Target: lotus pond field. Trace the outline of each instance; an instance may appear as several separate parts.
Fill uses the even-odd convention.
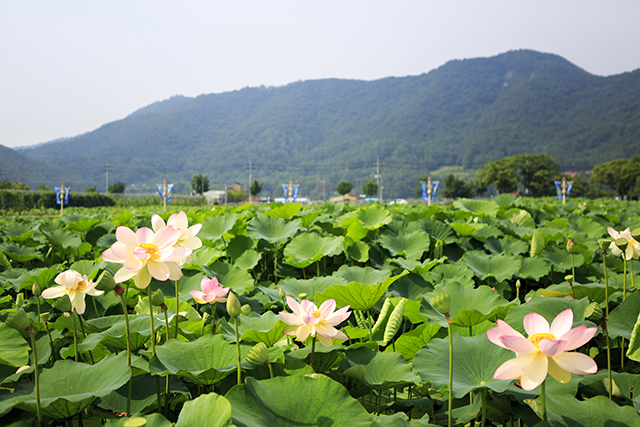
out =
[[[265,426],[429,426],[433,425],[578,426],[640,426],[640,316],[640,262],[640,205],[636,202],[609,200],[571,200],[565,205],[553,199],[524,199],[506,193],[490,200],[459,200],[451,205],[419,206],[282,205],[198,207],[172,211],[68,208],[62,218],[0,216],[0,426]]]

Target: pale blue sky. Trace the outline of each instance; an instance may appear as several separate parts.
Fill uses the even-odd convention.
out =
[[[294,81],[335,77],[370,80],[391,76],[419,75],[445,64],[448,60],[488,56],[523,48],[558,54],[593,74],[608,76],[640,68],[640,1],[550,0],[403,1],[296,0],[172,1],[0,0],[0,144],[11,147],[29,145],[91,131],[106,123],[122,118],[142,106],[180,94],[188,96],[229,91],[248,86],[280,86]]]

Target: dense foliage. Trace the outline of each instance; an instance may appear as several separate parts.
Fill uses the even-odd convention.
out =
[[[489,162],[477,171],[477,180],[478,186],[483,188],[493,185],[500,193],[520,191],[521,194],[532,195],[537,197],[555,194],[554,180],[560,179],[560,163],[550,156],[543,154],[521,154]]]
[[[209,181],[208,176],[201,174],[197,174],[192,177],[191,182],[191,188],[195,193],[202,194],[205,192],[209,191]]]
[[[296,426],[307,425],[416,427],[445,424],[450,413],[454,425],[504,424],[539,425],[542,416],[549,425],[640,425],[637,394],[640,365],[639,321],[640,295],[634,284],[640,265],[634,255],[624,263],[606,229],[640,228],[640,205],[635,202],[570,200],[566,206],[553,199],[518,198],[506,193],[489,200],[459,200],[448,206],[368,206],[356,208],[345,204],[244,206],[188,209],[189,224],[202,223],[198,236],[203,242],[182,269],[183,277],[175,282],[152,280],[148,291],[136,288],[131,278],[121,298],[112,291],[86,298],[86,310],[80,318],[74,311],[68,318],[69,300],[37,297],[52,286],[60,273],[71,268],[99,282],[99,289],[113,289],[113,276],[123,265],[106,263],[101,256],[116,240],[115,229],[121,225],[134,230],[158,224],[145,209],[70,209],[63,218],[0,217],[0,411],[3,424],[31,425],[37,411],[34,364],[37,359],[41,407],[45,425],[59,425],[81,418],[84,426],[106,425],[194,426]],[[575,328],[598,328],[594,339],[580,344],[579,352],[594,359],[599,371],[592,375],[571,374],[563,384],[548,376],[544,401],[541,386],[526,391],[511,380],[493,379],[500,364],[515,357],[514,353],[489,341],[486,332],[502,321],[524,334],[523,319],[534,311],[549,322],[570,308]],[[328,348],[309,337],[302,342],[282,334],[288,329],[279,312],[297,310],[286,300],[333,301],[353,312],[338,328],[350,339],[334,340]],[[203,277],[214,277],[238,297],[241,308],[234,305],[197,303],[189,291],[200,291]],[[127,341],[131,345],[132,363],[127,362]],[[131,394],[131,410],[127,413],[127,395]],[[124,325],[130,324],[130,340]],[[122,419],[135,413],[138,419]]]
[[[122,119],[80,136],[21,150],[23,154],[51,166],[20,168],[30,176],[10,178],[30,184],[67,182],[77,188],[103,184],[106,158],[113,177],[150,193],[165,178],[175,183],[177,193],[188,193],[191,176],[200,172],[210,176],[212,189],[222,189],[225,183],[247,180],[247,160],[251,162],[254,176],[266,183],[263,190],[277,197],[281,184],[293,180],[301,184],[301,196],[321,199],[323,180],[331,188],[344,179],[359,188],[376,173],[376,160],[380,158],[385,198],[409,197],[420,178],[445,165],[463,165],[468,169],[480,168],[487,162],[523,153],[543,153],[557,158],[565,171],[585,171],[602,162],[640,153],[640,140],[637,135],[640,106],[640,71],[609,77],[593,76],[558,56],[523,50],[491,57],[452,61],[424,75],[368,81],[355,81],[332,79],[297,82],[281,87],[247,88],[227,93],[202,95],[195,98],[175,97],[144,108]],[[74,165],[46,181],[34,174],[60,165]]]

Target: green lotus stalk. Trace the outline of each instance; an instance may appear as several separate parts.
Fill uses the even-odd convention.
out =
[[[33,364],[34,368],[35,388],[36,394],[37,414],[38,422],[42,424],[42,414],[40,397],[39,378],[38,364],[37,347],[35,339],[35,332],[30,326],[27,330],[31,337],[31,343],[33,351]]]
[[[487,409],[486,396],[487,392],[486,388],[482,388],[481,390],[482,408],[482,414],[481,427],[485,427],[486,423],[487,415]]]
[[[179,315],[178,315],[180,303],[179,295],[178,282],[177,280],[174,281],[175,285],[175,293],[176,307],[176,311],[175,309],[176,315],[173,317],[175,318],[176,328],[174,338],[177,339],[178,337],[178,329]]]
[[[315,350],[316,338],[315,334],[312,339],[312,348],[310,362],[310,366],[313,367]]]
[[[237,317],[238,316],[234,317],[235,331],[236,342],[237,352],[237,375],[238,385],[242,384],[241,367],[241,359],[240,342],[238,326],[238,321]]]
[[[125,322],[125,333],[127,349],[127,363],[129,368],[131,368],[131,354],[130,331],[128,313],[128,307],[126,302],[125,293],[125,288],[117,284],[114,288],[114,293],[119,296],[120,296],[122,305]],[[132,382],[132,376],[128,383],[127,406],[127,415],[130,416],[131,414],[131,404]]]
[[[78,362],[78,358],[79,352],[78,348],[77,335],[77,329],[75,321],[75,317],[73,315],[73,311],[72,313],[73,335],[74,341],[74,342],[75,362]]]
[[[605,283],[605,312],[606,314],[605,319],[602,320],[601,325],[606,338],[607,356],[607,367],[609,383],[611,385],[612,384],[611,363],[611,356],[610,352],[611,346],[606,324],[609,314],[609,306],[608,302],[609,298],[608,285],[608,281],[606,259],[606,253],[605,249],[601,245],[601,249],[603,261],[603,267]],[[609,389],[609,398],[612,399],[612,388],[610,385]]]
[[[32,292],[33,294],[36,298],[37,308],[38,320],[40,320],[41,311],[40,300],[41,291],[39,286],[35,282],[32,287]]]
[[[162,304],[161,308],[164,313],[165,320],[166,334],[166,341],[168,342],[170,339],[169,325],[168,312],[167,306],[164,304]],[[169,407],[169,374],[166,378],[165,391],[165,417],[168,417]],[[178,318],[177,314],[175,317]]]
[[[156,348],[155,350],[156,343],[156,339],[154,327],[153,314],[153,304],[152,299],[151,286],[147,286],[147,291],[149,307],[150,331],[152,354],[154,358],[156,355]],[[161,403],[160,388],[159,377],[156,376],[156,387],[157,407],[158,413],[162,413]]]
[[[241,314],[241,307],[239,301],[233,292],[229,292],[228,297],[226,304],[227,310],[230,316],[234,318],[235,330],[236,343],[237,351],[237,377],[238,385],[242,384],[241,369],[241,361],[240,340],[238,326],[238,321],[237,317]]]
[[[449,341],[449,372],[448,395],[448,426],[452,426],[452,401],[453,369],[453,346],[452,327],[450,319],[449,313],[445,314],[447,322]]]
[[[72,313],[77,316],[81,331],[83,336],[83,340],[86,339],[86,334],[82,320],[82,316],[76,312]],[[89,354],[91,362],[91,364],[95,364],[95,363],[92,352],[89,349]]]
[[[541,387],[541,400],[542,412],[542,416],[543,422],[546,417],[546,379],[542,382]]]
[[[212,334],[215,334],[216,332],[216,316],[217,302],[215,302],[212,306],[212,318],[213,316],[212,325]]]

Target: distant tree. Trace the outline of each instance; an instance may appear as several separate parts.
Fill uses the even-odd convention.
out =
[[[121,194],[125,192],[126,184],[123,182],[117,182],[108,186],[108,192],[110,193]]]
[[[38,190],[43,191],[47,191],[48,189],[47,185],[44,183],[42,183],[38,188]]]
[[[640,155],[635,154],[633,158],[629,159],[618,159],[596,165],[593,170],[593,174],[590,180],[590,184],[604,186],[609,188],[615,192],[620,198],[629,197],[637,198],[640,192]]]
[[[228,190],[226,193],[227,200],[225,200],[229,203],[237,203],[245,201],[247,198],[247,196],[244,190]]]
[[[353,184],[349,182],[343,181],[341,181],[336,187],[336,191],[342,196],[346,195],[347,194],[352,190],[353,186]]]
[[[0,189],[21,190],[25,190],[27,191],[32,189],[27,185],[16,181],[2,180],[0,182]]]
[[[367,182],[362,186],[362,192],[369,197],[371,197],[377,194],[378,190],[378,186],[376,182],[372,180]]]
[[[450,173],[446,178],[444,182],[444,188],[443,195],[448,198],[469,198],[475,196],[475,190],[473,182],[468,182],[463,179],[461,179]]]
[[[553,180],[558,176],[560,169],[560,163],[551,156],[544,154],[522,154],[513,156],[513,163],[517,172],[520,176],[520,181],[525,189],[525,194],[531,194],[536,197],[553,195],[555,193]]]
[[[262,190],[262,187],[263,183],[259,182],[256,180],[254,180],[251,184],[249,189],[251,196],[258,196]]]
[[[513,160],[513,158],[505,158],[498,160],[489,162],[484,165],[484,168],[479,169],[476,174],[477,182],[485,188],[493,184],[500,193],[512,192],[517,190],[517,185],[519,180]]]
[[[192,188],[196,193],[201,194],[209,190],[209,181],[208,177],[201,174],[197,174],[192,177],[191,184]]]
[[[87,187],[85,190],[86,193],[95,193],[96,191],[96,186],[92,186],[94,187]]]

